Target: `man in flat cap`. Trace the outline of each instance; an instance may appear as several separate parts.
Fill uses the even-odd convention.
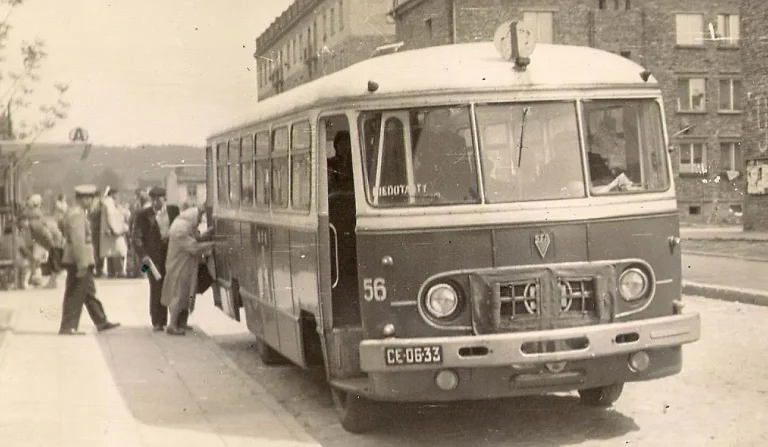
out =
[[[168,322],[168,308],[162,304],[161,299],[164,278],[170,227],[180,212],[178,206],[166,204],[166,190],[160,187],[154,187],[148,192],[153,206],[139,211],[136,216],[132,230],[132,239],[134,250],[144,266],[153,264],[163,277],[157,280],[151,272],[147,275],[150,286],[150,318],[154,331],[163,331]],[[186,328],[186,319],[182,318],[180,324]]]
[[[62,257],[62,265],[66,267],[67,274],[63,305],[61,324],[59,334],[66,335],[83,335],[78,329],[83,304],[99,332],[117,327],[120,323],[112,323],[106,317],[102,303],[96,297],[96,290],[92,271],[95,261],[92,243],[92,234],[87,214],[91,208],[96,192],[96,187],[92,185],[81,185],[75,188],[75,204],[68,209],[62,221],[62,228],[65,241],[64,251]]]

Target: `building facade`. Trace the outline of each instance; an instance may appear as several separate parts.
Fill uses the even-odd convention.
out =
[[[168,203],[174,204],[183,207],[204,204],[206,199],[206,170],[204,165],[200,166],[182,166],[176,167],[168,173],[165,179],[164,184],[166,191]]]
[[[744,204],[744,230],[768,231],[768,165],[768,113],[768,43],[763,26],[768,24],[768,3],[764,0],[741,0],[740,5],[743,12],[742,22],[744,38],[742,40],[743,50],[743,69],[745,97],[748,113],[744,114],[743,126],[745,139],[744,149],[748,167],[748,186]]]
[[[359,61],[369,58],[377,47],[393,43],[395,33],[394,22],[388,13],[392,6],[392,0],[294,0],[290,7],[279,16],[256,40],[256,50],[253,56],[257,59],[258,99],[261,100],[325,75],[342,69]]]
[[[495,29],[505,20],[520,20],[536,34],[538,42],[589,46],[610,51],[636,61],[652,72],[660,82],[665,98],[665,104],[681,219],[690,222],[709,223],[740,222],[745,188],[745,165],[742,153],[742,113],[745,108],[742,83],[739,4],[712,0],[395,0],[392,14],[396,24],[396,40],[404,42],[403,50],[436,45],[492,40]]]

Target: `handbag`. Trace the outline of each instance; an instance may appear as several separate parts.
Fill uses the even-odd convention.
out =
[[[209,271],[206,264],[201,263],[198,265],[197,284],[197,288],[196,293],[201,294],[205,293],[211,286],[213,284],[214,280]]]

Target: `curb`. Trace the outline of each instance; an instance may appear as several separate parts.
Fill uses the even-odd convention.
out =
[[[681,236],[681,240],[686,241],[716,241],[720,242],[724,241],[745,242],[768,242],[768,239],[764,238],[744,237],[745,236],[731,237],[712,236],[704,237],[695,237],[688,235],[690,236]]]
[[[683,294],[690,295],[696,295],[718,300],[743,303],[761,306],[768,306],[768,292],[758,290],[723,286],[683,281],[682,290]]]
[[[735,259],[754,262],[768,262],[768,259],[764,258],[749,257],[741,256],[719,253],[706,252],[693,250],[686,250],[682,250],[682,254],[686,254],[690,255],[712,257],[724,258]]]
[[[321,445],[317,440],[307,433],[305,429],[296,419],[296,418],[286,411],[274,397],[252,378],[248,375],[223,351],[213,339],[198,326],[197,327],[207,340],[208,348],[249,387],[254,394],[257,394],[267,408],[276,415],[279,420],[302,445],[320,447]]]

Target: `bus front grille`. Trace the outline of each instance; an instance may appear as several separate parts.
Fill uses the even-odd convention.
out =
[[[539,330],[588,324],[594,324],[598,322],[595,280],[589,277],[558,278],[554,286],[546,287],[541,278],[499,283],[498,329],[502,331],[513,330]]]

